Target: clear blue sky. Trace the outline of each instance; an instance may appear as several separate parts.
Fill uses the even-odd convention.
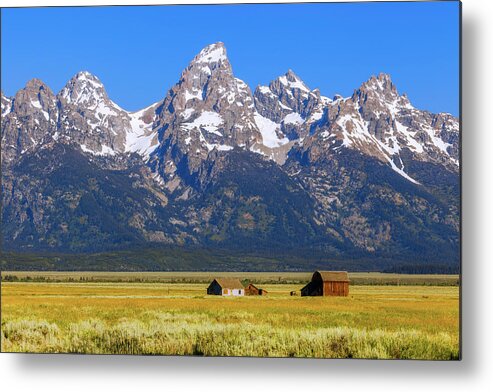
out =
[[[56,94],[74,74],[86,69],[101,78],[111,99],[127,110],[137,110],[163,98],[192,58],[205,46],[216,41],[224,41],[236,76],[246,81],[253,90],[258,84],[266,84],[291,68],[312,88],[318,87],[324,95],[331,96],[337,93],[347,96],[372,74],[389,73],[400,92],[406,92],[415,107],[436,112],[443,111],[458,115],[459,3],[451,2],[286,4],[272,5],[180,6],[2,9],[2,53],[1,75],[2,91],[11,97],[33,77],[41,78]]]

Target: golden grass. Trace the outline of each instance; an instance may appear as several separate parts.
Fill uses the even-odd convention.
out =
[[[457,359],[459,354],[459,287],[415,286],[350,286],[350,297],[290,297],[288,292],[299,289],[299,285],[281,284],[265,284],[261,286],[270,292],[266,297],[225,298],[204,295],[207,284],[133,283],[18,283],[2,282],[2,351],[162,354],[169,355],[227,355],[382,358]]]

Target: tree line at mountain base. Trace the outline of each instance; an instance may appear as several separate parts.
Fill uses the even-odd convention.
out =
[[[283,254],[275,252],[270,253],[250,253],[218,249],[185,249],[173,247],[159,248],[135,249],[100,253],[72,254],[3,252],[0,257],[0,270],[19,271],[162,271],[306,271],[311,271],[316,269],[357,271],[366,272],[373,271],[378,272],[416,274],[457,274],[460,270],[459,263],[438,263],[431,260],[424,260],[420,262],[387,258],[370,259],[366,258],[330,258],[323,254],[307,253],[302,251]]]

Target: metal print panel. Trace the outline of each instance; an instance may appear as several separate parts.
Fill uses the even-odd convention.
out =
[[[1,167],[2,171],[1,352],[450,360],[460,359],[460,2],[393,2],[20,8],[2,8]]]

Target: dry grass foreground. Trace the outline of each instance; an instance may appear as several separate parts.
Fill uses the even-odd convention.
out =
[[[4,352],[67,352],[71,353],[234,356],[345,358],[457,359],[459,355],[459,287],[417,286],[351,286],[349,298],[325,297],[289,297],[289,291],[299,289],[299,285],[281,284],[262,285],[270,292],[268,297],[223,298],[204,295],[207,284],[121,283],[17,283],[2,282],[2,322],[1,347]]]

